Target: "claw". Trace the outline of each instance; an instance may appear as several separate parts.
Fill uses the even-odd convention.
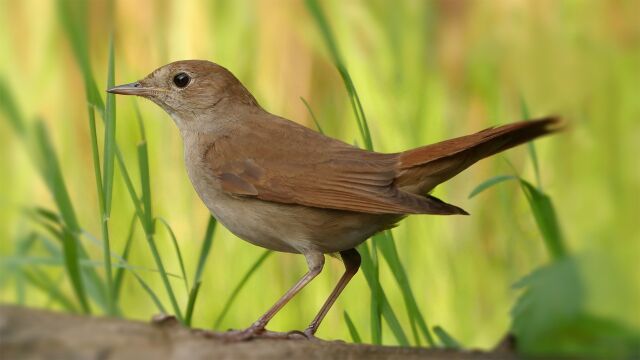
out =
[[[311,331],[306,330],[304,331],[296,330],[285,332],[281,332],[271,331],[264,328],[252,326],[243,330],[231,330],[216,336],[230,342],[248,341],[254,339],[266,339],[299,340],[321,341],[322,340],[316,337]]]
[[[242,330],[232,330],[228,331],[222,335],[223,339],[230,341],[247,341],[260,336],[269,332],[265,328],[251,326],[246,329]]]
[[[298,330],[294,330],[286,332],[287,338],[293,339],[297,339],[301,337],[308,340],[309,338],[308,334],[305,332]]]

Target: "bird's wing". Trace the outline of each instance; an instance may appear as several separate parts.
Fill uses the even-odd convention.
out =
[[[242,148],[230,137],[217,139],[206,159],[214,175],[219,181],[223,191],[238,196],[254,197],[262,200],[282,203],[377,214],[391,213],[396,214],[426,213],[431,214],[461,214],[465,211],[429,196],[421,196],[400,191],[394,184],[398,155],[365,151],[305,129],[296,128],[269,134],[268,130],[251,132],[257,137],[252,146]],[[287,134],[282,139],[278,134]]]

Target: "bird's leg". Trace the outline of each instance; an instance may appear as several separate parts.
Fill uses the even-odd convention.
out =
[[[324,255],[321,253],[314,253],[310,254],[305,254],[309,270],[301,279],[278,300],[270,309],[248,328],[242,331],[228,333],[233,340],[247,340],[264,334],[265,337],[288,337],[290,333],[278,333],[268,332],[264,329],[267,324],[283,306],[287,304],[294,296],[322,271],[324,264]]]
[[[361,263],[361,258],[356,248],[340,252],[341,257],[345,266],[345,271],[334,289],[327,299],[322,307],[316,316],[304,332],[305,335],[309,338],[314,338],[314,334],[316,333],[318,327],[325,316],[336,300],[348,283],[357,272]]]

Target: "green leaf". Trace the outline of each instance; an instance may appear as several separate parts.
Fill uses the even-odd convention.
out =
[[[324,132],[314,113],[311,108],[307,101],[302,97],[300,97],[301,100],[305,106],[311,117],[318,130],[321,134],[324,134]]]
[[[118,266],[114,279],[113,292],[113,301],[116,305],[119,300],[121,290],[126,268],[123,266]],[[134,236],[135,232],[135,222],[136,218],[135,213],[131,220],[125,244],[121,257],[125,261],[127,261],[129,257]]]
[[[539,164],[536,150],[535,145],[533,141],[529,141],[527,144],[528,151],[533,164],[536,181],[539,189],[542,190],[541,179]],[[520,102],[521,104],[521,115],[523,119],[530,119],[530,113],[525,99],[521,96]]]
[[[132,273],[136,279],[145,291],[150,297],[156,306],[159,311],[163,314],[167,314],[167,312],[158,297],[144,280],[138,275],[134,272]]]
[[[192,321],[192,317],[195,306],[196,299],[202,282],[198,281],[199,282],[195,283],[189,294],[187,308],[185,312],[185,322],[184,320],[185,325],[190,326],[191,326]]]
[[[82,276],[80,271],[79,256],[77,246],[78,239],[72,233],[65,229],[63,231],[63,252],[67,273],[72,283],[74,291],[84,312],[88,314],[90,310],[86,296]]]
[[[333,62],[340,74],[342,78],[348,93],[353,112],[355,116],[359,130],[364,141],[366,149],[373,150],[373,144],[365,114],[357,92],[355,86],[339,52],[338,47],[325,15],[317,0],[305,0],[306,5],[317,25],[328,49]]]
[[[57,9],[59,20],[71,45],[72,50],[77,63],[81,70],[85,85],[85,89],[86,97],[90,104],[98,108],[99,112],[104,115],[105,107],[101,97],[97,89],[97,86],[91,70],[87,36],[88,32],[88,27],[85,20],[88,18],[87,14],[86,3],[69,0],[57,0],[58,5]]]
[[[12,93],[4,78],[0,77],[0,110],[5,116],[14,130],[20,137],[24,139],[26,135],[26,122],[19,110]]]
[[[22,273],[25,279],[32,285],[49,295],[49,297],[60,305],[66,310],[73,313],[77,313],[79,312],[73,301],[64,294],[60,289],[57,283],[47,276],[46,273],[34,268],[33,268],[28,271],[23,271]]]
[[[169,234],[177,257],[179,262],[179,264],[187,293],[189,293],[189,286],[183,259],[179,245],[175,234],[171,227],[165,219],[157,216],[156,220],[163,224]]]
[[[528,182],[524,180],[520,179],[521,186],[526,196],[535,219],[539,230],[541,233],[548,251],[553,259],[557,259],[566,255],[567,251],[565,243],[551,198]]]
[[[104,149],[103,154],[104,158],[103,169],[103,177],[105,217],[110,217],[112,199],[114,172],[115,139],[116,133],[116,110],[115,95],[111,93],[107,93],[107,98],[105,110],[105,120]],[[108,70],[107,77],[107,88],[115,86],[114,79],[114,51],[113,36],[111,34],[109,44]]]
[[[459,342],[457,341],[441,327],[439,326],[434,326],[433,331],[436,335],[445,348],[450,349],[455,349],[457,350],[462,348]]]
[[[151,204],[151,198],[150,177],[149,172],[148,151],[146,142],[143,141],[137,145],[139,165],[142,193],[142,200],[144,219],[144,223],[149,233],[154,234],[155,230],[153,218],[153,214]]]
[[[360,336],[352,320],[349,315],[345,310],[343,314],[345,322],[347,326],[353,342],[356,343],[362,343],[361,337]]]
[[[267,250],[256,260],[245,274],[233,290],[231,294],[225,303],[222,310],[217,317],[214,323],[213,328],[218,329],[229,310],[235,299],[251,277],[262,264],[271,253],[271,251]]]
[[[468,198],[472,198],[485,190],[495,185],[508,180],[515,180],[519,178],[512,175],[500,175],[491,178],[483,182],[474,188],[472,192],[468,196]]]
[[[213,235],[217,224],[216,219],[210,216],[199,254],[200,254],[197,265],[193,283],[199,282],[202,278],[202,274],[213,243]]]
[[[537,269],[514,284],[514,288],[524,290],[511,311],[514,332],[524,338],[532,338],[540,335],[555,323],[573,316],[582,309],[585,292],[576,262],[571,256],[563,259]]]
[[[30,252],[37,239],[37,235],[35,232],[31,232],[25,236],[19,236],[16,241],[15,254],[16,257],[24,257]],[[11,267],[5,274],[13,273],[15,277],[17,303],[24,306],[26,303],[25,278],[22,272],[16,267]],[[4,283],[9,277],[7,276],[0,276],[0,288],[4,287]]]
[[[409,342],[406,335],[402,329],[395,313],[389,303],[385,293],[381,287],[376,272],[376,266],[369,250],[367,244],[361,244],[358,248],[362,258],[362,271],[369,286],[372,292],[371,300],[372,300],[371,312],[372,318],[372,343],[377,344],[381,343],[382,337],[382,330],[380,320],[380,316],[385,319],[398,343],[404,346],[408,346]],[[375,243],[377,237],[382,236],[379,234],[372,239]]]
[[[56,154],[49,137],[48,133],[44,124],[41,120],[36,120],[36,137],[38,149],[39,163],[39,167],[48,188],[54,199],[66,226],[73,234],[80,234],[80,227],[67,190]]]
[[[48,188],[53,197],[62,217],[64,224],[61,240],[62,240],[67,274],[71,280],[75,294],[82,308],[85,313],[90,313],[90,309],[87,301],[79,266],[78,262],[79,256],[78,248],[79,242],[78,236],[81,232],[70,198],[67,191],[57,157],[43,122],[37,119],[36,124],[36,136],[38,148],[39,167]]]
[[[168,278],[167,273],[155,242],[155,224],[153,217],[151,203],[151,192],[149,170],[147,146],[144,141],[137,146],[138,152],[139,168],[141,181],[143,206],[141,213],[142,218],[140,220],[143,225],[145,236],[155,262],[160,274],[163,284],[168,295],[175,315],[181,323],[184,320],[174,292]],[[132,200],[137,202],[132,193]]]
[[[394,239],[391,231],[384,231],[384,238],[377,242],[376,245],[383,255],[388,264],[395,279],[400,288],[415,339],[416,345],[420,346],[420,341],[416,329],[417,324],[425,339],[430,346],[436,346],[428,326],[420,310],[410,285],[409,279],[405,269],[401,262],[396,248]]]
[[[199,286],[202,281],[202,274],[211,250],[211,246],[213,245],[213,233],[216,228],[216,220],[213,216],[209,216],[209,221],[207,224],[207,230],[205,231],[204,238],[202,241],[202,246],[200,249],[200,256],[198,259],[198,264],[196,268],[196,273],[193,280],[193,286]],[[187,305],[187,313],[192,313],[196,304],[196,298],[198,295],[198,290],[191,289],[189,296],[189,302]],[[186,323],[186,325],[191,325],[191,319],[189,318]]]
[[[378,345],[382,343],[382,326],[381,322],[382,314],[382,290],[379,281],[378,266],[375,258],[373,257],[371,252],[367,243],[363,243],[357,248],[361,256],[361,268],[371,292],[370,293],[370,317],[371,343]],[[372,248],[375,252],[375,247]]]

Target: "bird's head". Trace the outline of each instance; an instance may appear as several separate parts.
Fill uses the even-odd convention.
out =
[[[230,105],[236,108],[246,106],[257,106],[256,100],[232,73],[222,66],[203,60],[185,60],[171,63],[156,69],[144,78],[138,81],[113,87],[107,90],[111,93],[123,95],[137,95],[148,99],[154,102],[164,109],[174,120],[181,130],[190,129],[198,130],[211,127],[212,123],[227,115],[232,116],[232,112],[227,111]]]

